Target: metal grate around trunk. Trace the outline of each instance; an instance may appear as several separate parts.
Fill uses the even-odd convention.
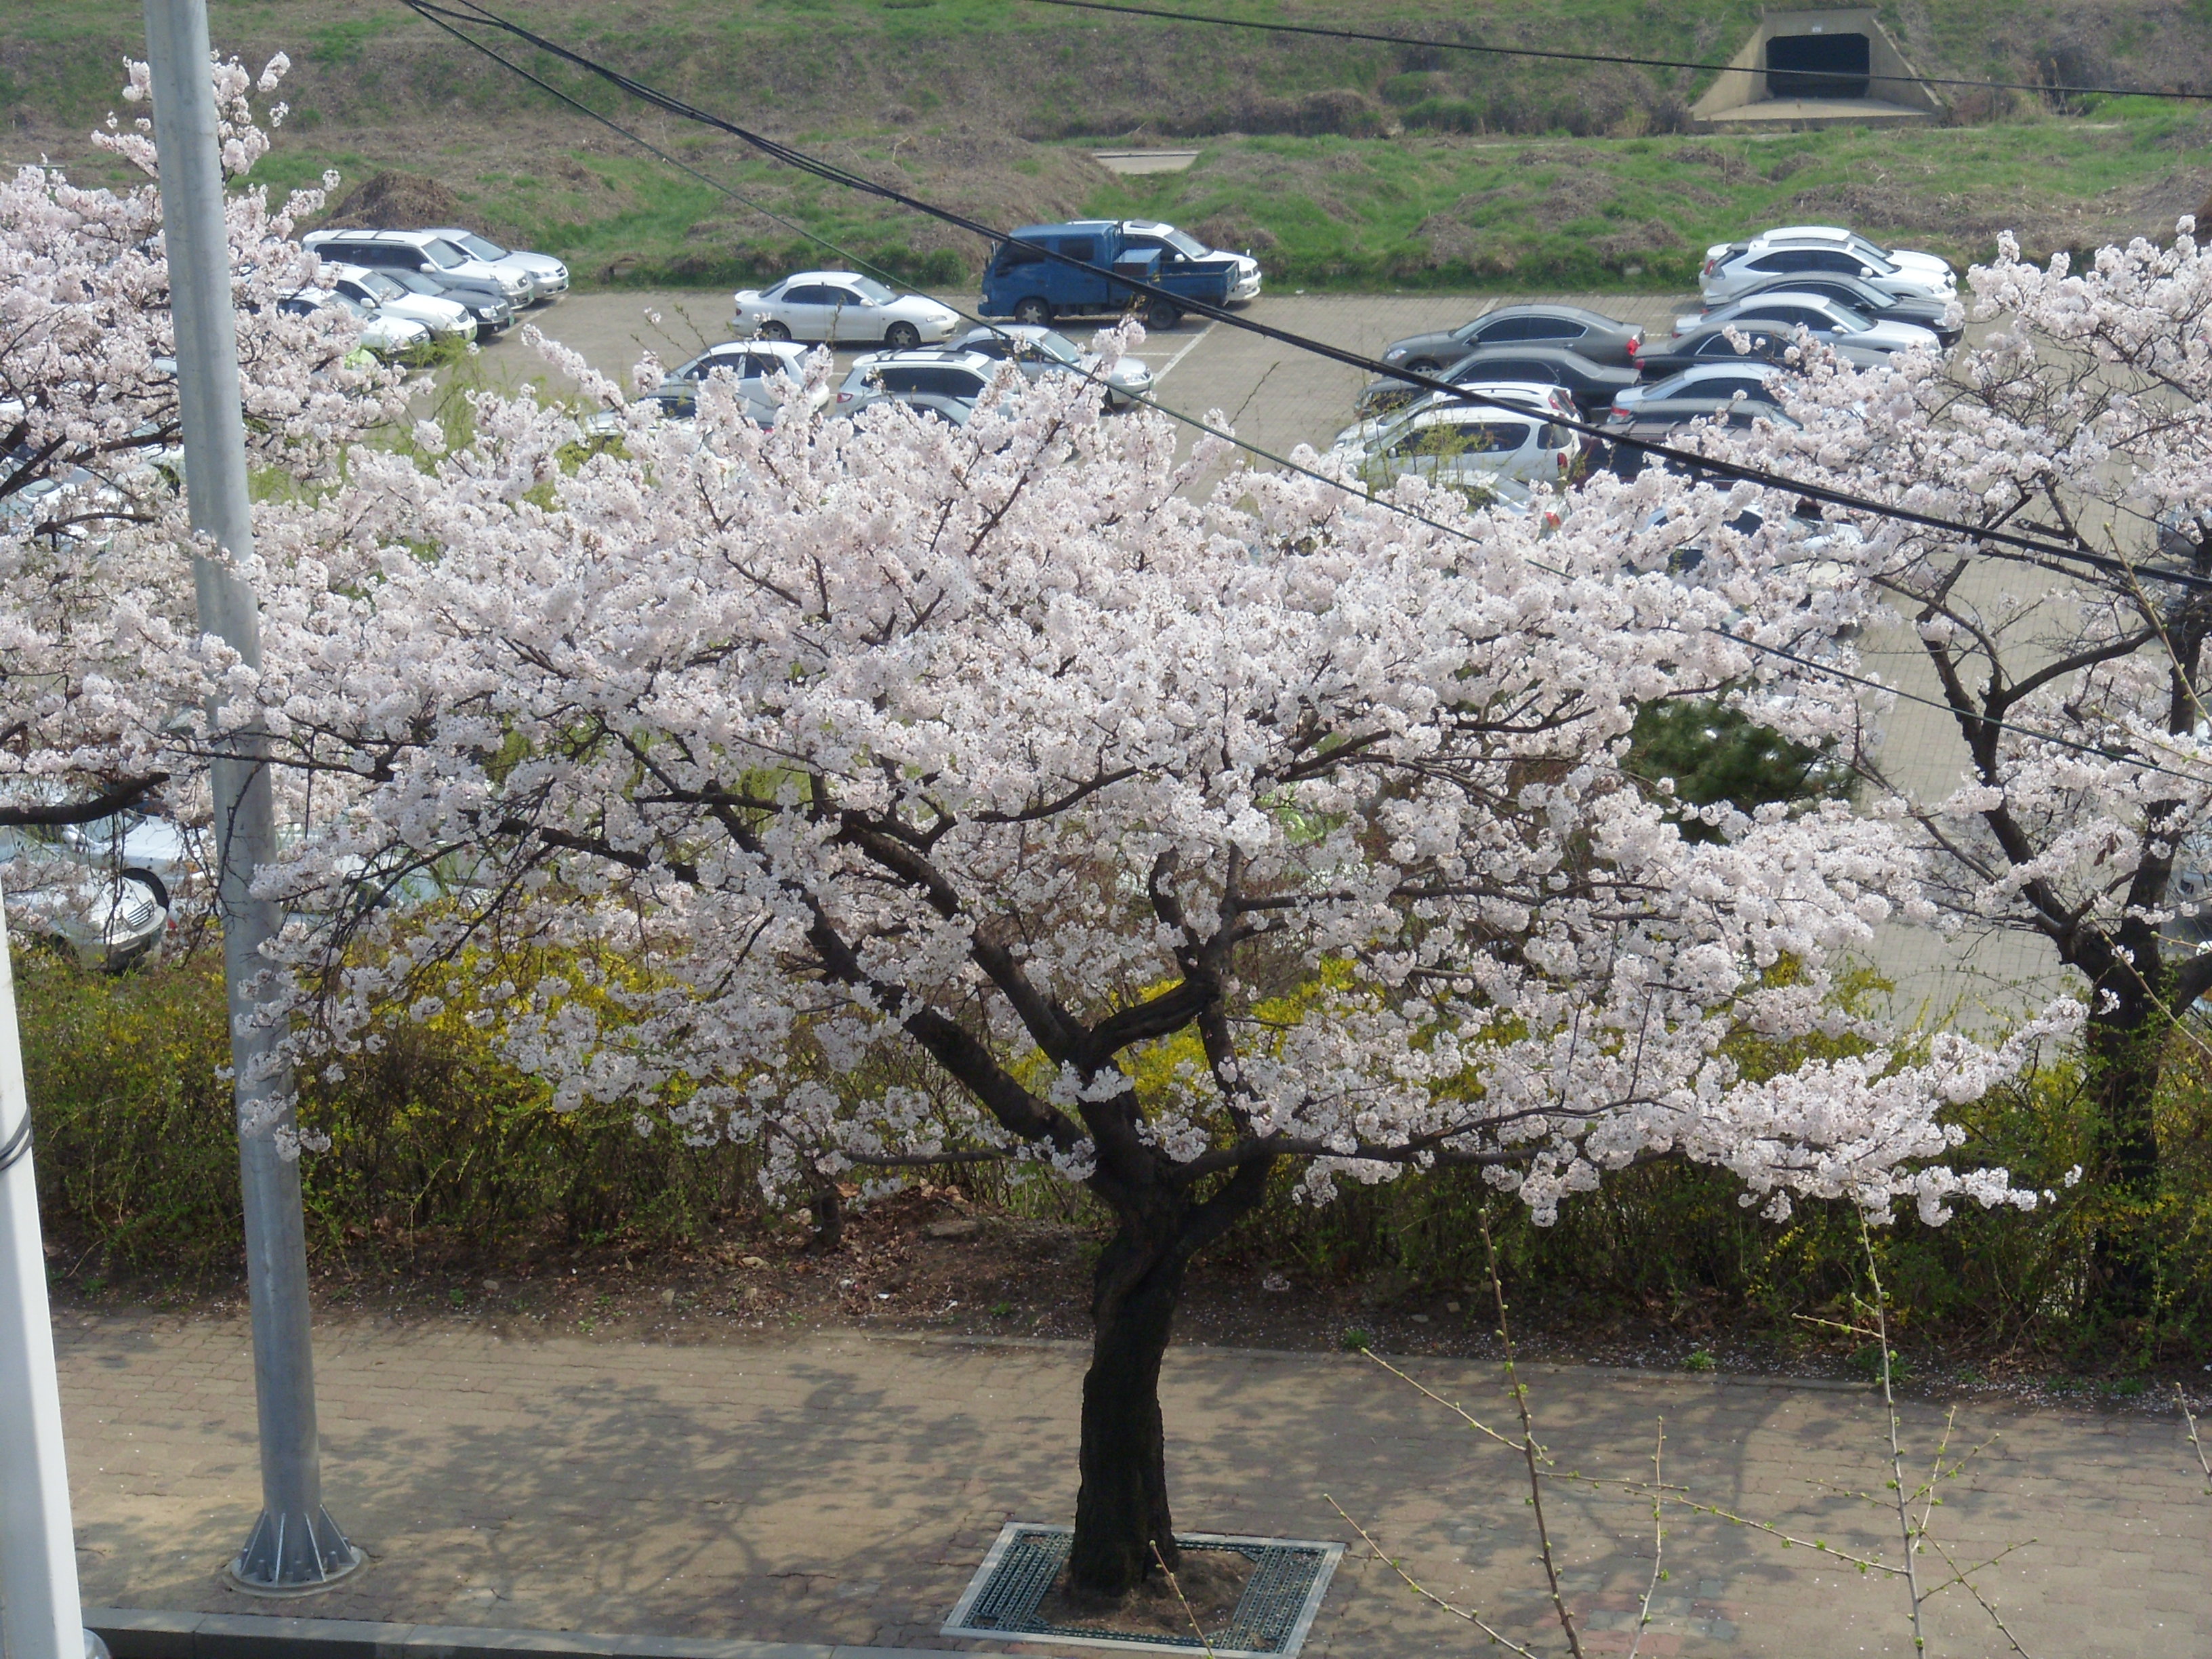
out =
[[[1066,1560],[1073,1534],[1068,1527],[1011,1522],[1003,1528],[941,1632],[945,1637],[1069,1644],[1151,1651],[1203,1652],[1207,1647],[1195,1633],[1181,1637],[1049,1621],[1038,1607]],[[1250,1578],[1227,1626],[1210,1643],[1215,1659],[1292,1659],[1304,1643],[1345,1547],[1341,1543],[1198,1534],[1176,1534],[1176,1544],[1184,1552],[1218,1551],[1241,1554],[1254,1563]]]

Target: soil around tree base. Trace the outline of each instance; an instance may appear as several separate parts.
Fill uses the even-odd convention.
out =
[[[1173,1583],[1155,1565],[1131,1591],[1118,1598],[1085,1594],[1068,1586],[1068,1570],[1064,1565],[1037,1605],[1038,1616],[1060,1629],[1091,1628],[1132,1636],[1191,1637],[1194,1616],[1207,1643],[1218,1643],[1227,1632],[1255,1566],[1251,1558],[1237,1549],[1185,1548]]]

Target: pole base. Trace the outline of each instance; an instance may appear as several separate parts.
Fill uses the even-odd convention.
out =
[[[234,1589],[252,1595],[281,1598],[313,1595],[332,1587],[365,1565],[365,1557],[346,1539],[325,1510],[319,1506],[310,1514],[305,1511],[278,1513],[264,1510],[238,1556],[224,1569],[223,1578]]]

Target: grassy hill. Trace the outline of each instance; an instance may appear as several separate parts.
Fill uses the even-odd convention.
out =
[[[2040,252],[2159,228],[2202,199],[2212,172],[2197,160],[2212,125],[2195,107],[2108,100],[2089,108],[2029,94],[1966,94],[1947,128],[1741,137],[1686,135],[1686,110],[1710,78],[1695,72],[1547,65],[1436,50],[1256,34],[1107,17],[1005,0],[660,0],[605,5],[544,0],[520,11],[532,26],[713,108],[997,223],[1084,212],[1155,212],[1261,254],[1278,278],[1297,285],[1678,284],[1710,241],[1773,218],[1847,219],[1869,231],[1978,258],[2005,228]],[[292,116],[264,172],[276,184],[395,167],[435,177],[490,226],[569,258],[585,280],[726,282],[821,255],[785,228],[644,157],[386,0],[212,0],[215,40],[252,61],[289,52]],[[1883,14],[1923,72],[2014,79],[2212,84],[2212,1],[2002,7],[1987,0],[1920,0]],[[1757,11],[1741,0],[1548,0],[1445,6],[1420,0],[1212,0],[1237,15],[1415,32],[1429,39],[1724,60]],[[0,15],[0,160],[54,156],[83,177],[108,170],[82,136],[115,105],[119,58],[143,47],[140,9],[125,0],[82,0]],[[531,66],[772,211],[921,281],[954,282],[972,272],[981,250],[969,239],[770,167],[735,143],[646,115],[548,59]],[[1088,156],[1100,143],[1194,142],[1202,157],[1189,173],[1117,179]]]

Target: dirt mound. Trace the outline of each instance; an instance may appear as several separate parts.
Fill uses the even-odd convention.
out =
[[[499,238],[480,214],[436,179],[394,171],[375,173],[343,193],[318,228],[411,229],[434,227],[457,227]]]

